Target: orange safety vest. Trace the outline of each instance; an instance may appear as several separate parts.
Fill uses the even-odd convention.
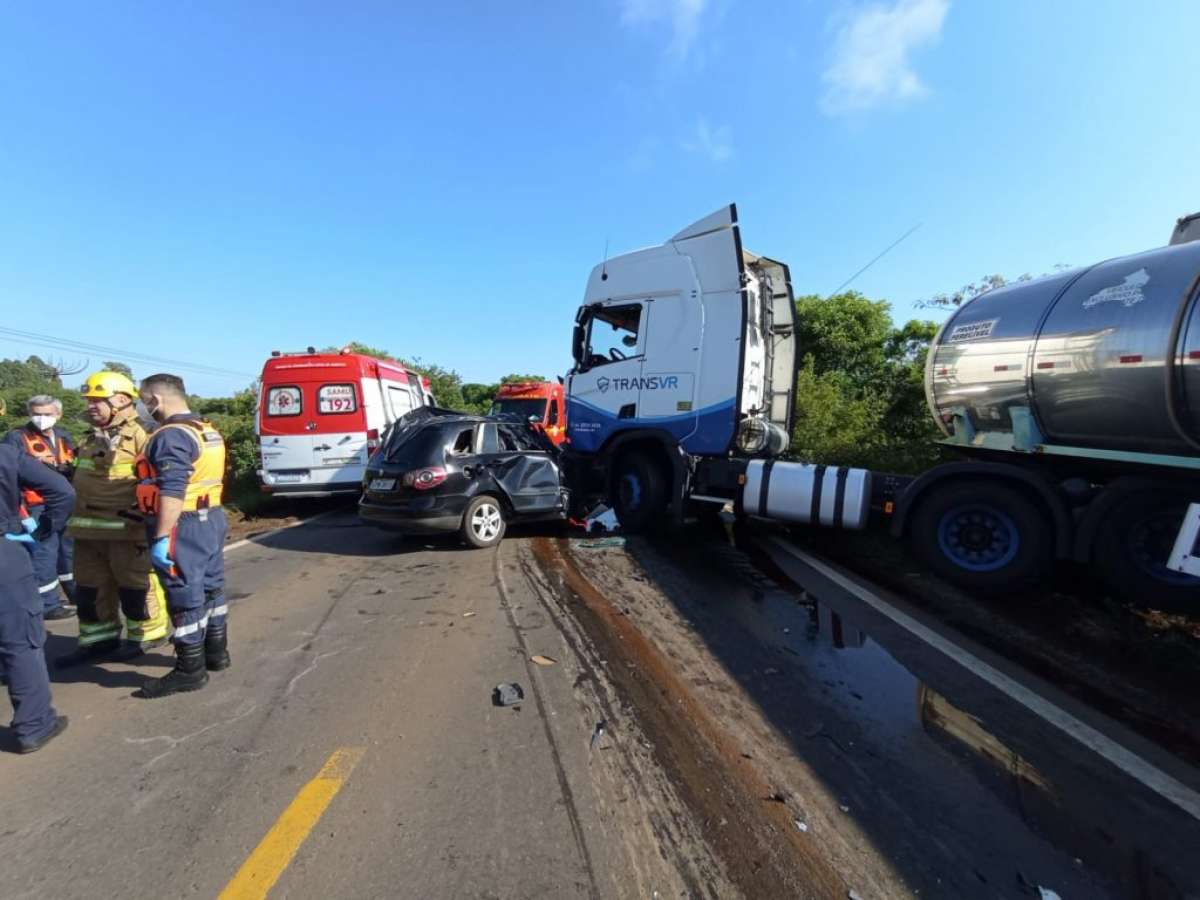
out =
[[[40,435],[32,435],[27,427],[21,431],[27,453],[40,462],[56,469],[74,462],[74,452],[62,439],[49,442]],[[43,505],[46,501],[41,494],[31,489],[24,489],[22,493],[26,506]]]
[[[136,499],[139,510],[148,517],[158,515],[160,504],[159,472],[149,461],[149,450],[156,437],[169,429],[181,429],[196,441],[200,451],[187,486],[184,501],[184,512],[217,507],[221,505],[226,452],[223,438],[210,423],[198,419],[164,425],[151,434],[143,452],[135,461],[135,473],[139,480],[136,490]]]

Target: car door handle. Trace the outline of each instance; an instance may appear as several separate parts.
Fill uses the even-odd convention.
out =
[[[323,444],[321,445],[316,445],[313,449],[320,451],[327,451],[333,448],[329,445]]]

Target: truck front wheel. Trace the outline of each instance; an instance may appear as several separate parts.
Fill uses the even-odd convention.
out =
[[[658,467],[642,452],[630,452],[621,458],[616,468],[613,495],[614,509],[622,529],[631,533],[649,530],[659,519],[665,507],[666,489],[664,478]]]
[[[953,482],[934,488],[922,499],[911,524],[910,538],[916,555],[938,575],[968,590],[986,594],[1034,586],[1045,577],[1052,562],[1053,535],[1051,527],[1039,508],[1020,491],[1003,484],[972,480]]]
[[[1200,613],[1200,579],[1170,570],[1165,566],[1188,505],[1178,489],[1150,487],[1130,492],[1107,509],[1097,531],[1092,551],[1093,564],[1109,587],[1120,597],[1136,605],[1169,612]]]

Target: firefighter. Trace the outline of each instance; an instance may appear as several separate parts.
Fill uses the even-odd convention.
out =
[[[45,636],[42,608],[30,556],[19,544],[37,543],[60,531],[71,511],[74,495],[71,484],[61,475],[9,444],[0,445],[0,570],[0,672],[5,678],[13,711],[11,727],[16,737],[18,753],[32,753],[66,730],[68,717],[58,715],[52,704],[44,652]],[[43,509],[39,521],[22,515],[22,490],[36,490],[43,499]]]
[[[27,409],[30,419],[26,425],[7,434],[3,440],[71,480],[74,469],[75,447],[70,437],[63,429],[55,427],[62,416],[62,402],[50,395],[37,395],[27,400]],[[45,620],[65,619],[74,616],[73,540],[64,532],[65,522],[61,522],[59,531],[51,532],[45,539],[29,545],[38,591],[43,601],[43,616]],[[36,521],[41,519],[45,501],[35,489],[24,489],[23,499],[28,515]],[[69,602],[62,603],[63,594]]]
[[[151,561],[163,585],[174,630],[176,666],[167,676],[146,681],[142,689],[144,697],[155,698],[202,688],[208,681],[208,672],[229,668],[231,663],[227,645],[227,607],[224,595],[223,549],[228,524],[221,504],[225,462],[225,441],[210,423],[190,412],[183,380],[171,374],[158,374],[141,381],[140,398],[159,425],[150,438],[137,464],[139,510],[146,515]]]
[[[77,649],[58,659],[56,666],[65,667],[105,659],[128,660],[167,642],[168,620],[163,592],[151,567],[143,517],[137,513],[135,463],[148,438],[135,410],[136,389],[132,381],[120,372],[102,371],[90,375],[82,390],[93,429],[77,451],[75,483],[78,501],[67,532],[76,539],[76,597],[80,629]],[[121,644],[121,612],[125,619],[126,642]]]

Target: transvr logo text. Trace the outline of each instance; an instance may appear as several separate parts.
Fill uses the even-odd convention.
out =
[[[612,378],[602,377],[597,380],[597,387],[601,393],[607,393],[610,388],[621,391],[630,390],[662,390],[677,389],[679,385],[679,377],[674,375],[656,375],[643,377],[623,378]]]

